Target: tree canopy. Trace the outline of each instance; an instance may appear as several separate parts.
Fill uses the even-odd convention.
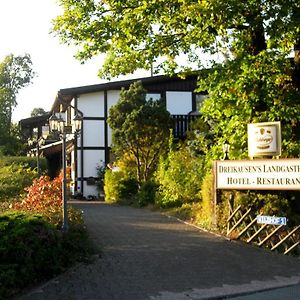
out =
[[[168,138],[170,129],[172,126],[172,121],[170,115],[166,110],[161,101],[146,100],[146,92],[143,88],[141,82],[139,80],[130,86],[128,90],[122,89],[119,100],[117,104],[110,108],[108,122],[113,131],[113,149],[119,157],[133,157],[136,173],[137,181],[142,182],[148,180],[151,176],[156,167],[160,156],[166,149],[168,145]]]
[[[47,113],[44,109],[39,107],[40,108],[34,108],[31,112],[31,117],[34,117],[46,115]]]
[[[99,74],[107,78],[133,72],[138,68],[150,69],[152,64],[157,71],[162,69],[166,72],[171,73],[195,69],[199,71],[199,91],[209,93],[201,109],[202,119],[205,123],[204,130],[207,134],[201,136],[202,146],[209,159],[221,158],[221,143],[226,139],[230,140],[232,147],[232,158],[246,157],[247,150],[247,123],[270,121],[281,121],[283,130],[283,156],[299,157],[300,132],[300,0],[248,0],[244,1],[232,0],[104,0],[100,1],[86,0],[81,1],[59,0],[64,12],[54,20],[53,30],[65,43],[75,43],[79,48],[77,58],[84,61],[100,53],[106,53],[106,59]],[[203,68],[203,53],[209,54],[211,62],[208,68]],[[182,64],[183,55],[187,61]]]
[[[32,69],[32,63],[29,53],[22,56],[17,56],[10,54],[4,58],[4,59],[0,64],[0,145],[7,143],[10,136],[13,131],[11,131],[12,123],[11,125],[12,115],[13,109],[16,107],[17,103],[16,97],[20,89],[30,84],[33,77],[34,77],[34,73]]]
[[[65,43],[75,43],[79,48],[77,56],[80,60],[84,61],[100,53],[106,53],[106,59],[100,73],[103,77],[110,77],[130,73],[139,68],[150,69],[152,63],[158,69],[162,68],[169,71],[179,70],[180,58],[182,54],[186,55],[189,63],[182,68],[187,70],[191,63],[201,66],[203,51],[211,54],[222,53],[226,59],[232,60],[237,56],[248,54],[255,55],[266,49],[278,51],[282,53],[289,53],[295,45],[300,49],[300,4],[298,0],[248,0],[244,1],[230,0],[168,0],[84,0],[80,1],[68,0],[58,0],[63,10],[63,14],[54,20],[53,30]]]

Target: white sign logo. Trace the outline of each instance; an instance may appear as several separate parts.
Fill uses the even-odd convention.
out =
[[[261,156],[277,156],[281,154],[281,135],[280,122],[270,122],[266,123],[262,123],[248,124],[248,151],[250,157]]]

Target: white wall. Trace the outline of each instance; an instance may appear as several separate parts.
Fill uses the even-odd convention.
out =
[[[83,155],[84,166],[83,171],[83,177],[97,177],[97,171],[96,167],[101,164],[101,161],[105,162],[105,151],[103,150],[84,150]],[[86,198],[90,195],[98,196],[98,192],[96,186],[97,185],[87,185],[87,181],[83,181],[83,194]],[[81,170],[81,150],[77,150],[77,175],[79,178],[82,177]],[[79,179],[78,184],[78,192],[82,192],[81,182]]]
[[[78,109],[83,112],[84,117],[104,117],[104,92],[98,92],[96,93],[92,93],[80,95],[78,99]]]
[[[120,94],[120,91],[118,90],[112,90],[107,92],[107,98],[108,112],[108,116],[109,114],[109,109],[118,102]],[[110,127],[108,125],[108,146],[110,147],[112,144],[112,131]]]
[[[104,120],[84,120],[83,129],[83,139],[84,147],[105,147],[105,127]],[[77,155],[77,173],[78,177],[96,177],[97,175],[96,167],[101,161],[105,161],[105,150],[99,150],[85,149],[83,153],[84,157],[83,156],[84,167],[83,174],[81,174],[81,150],[78,150]],[[104,92],[96,92],[98,93],[84,94],[78,98],[78,108],[84,115],[84,117],[104,117]],[[167,110],[172,114],[188,114],[192,109],[192,92],[178,92],[168,91],[166,94],[166,100]],[[107,102],[108,114],[110,108],[118,102],[120,94],[120,90],[112,90],[107,92]],[[84,196],[93,195],[97,195],[97,190],[95,185],[87,185],[87,181],[83,181],[84,186],[83,188]],[[153,98],[155,100],[160,99],[161,95],[157,93],[147,94],[147,99]],[[108,125],[108,146],[111,146],[112,138],[111,140],[112,132]],[[82,189],[80,180],[78,183],[79,191]],[[77,145],[80,146],[80,137]]]
[[[105,151],[103,150],[84,150],[84,156],[83,154],[84,164],[84,177],[89,177],[91,176],[96,177],[97,175],[96,167],[98,163],[99,165],[102,159],[103,162],[105,159]]]
[[[169,112],[174,115],[179,114],[187,114],[192,111],[192,92],[185,92],[175,91],[177,92],[171,91],[167,91],[166,94],[166,107]]]
[[[105,143],[105,129],[104,125],[105,121],[103,120],[84,120],[84,124],[83,131],[84,137],[83,142],[85,147],[104,147]]]
[[[108,112],[110,108],[118,102],[120,94],[120,90],[109,90],[111,91],[107,91],[107,96]]]

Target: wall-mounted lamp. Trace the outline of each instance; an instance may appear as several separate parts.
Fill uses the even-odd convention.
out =
[[[222,147],[224,155],[223,160],[229,160],[229,155],[228,157],[230,146],[229,142],[228,142],[226,139],[223,143]]]

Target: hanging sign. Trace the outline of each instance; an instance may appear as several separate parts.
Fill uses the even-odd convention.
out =
[[[216,176],[215,183],[217,189],[231,189],[262,190],[300,190],[300,159],[285,159],[271,160],[273,159],[266,160],[260,159],[258,160],[244,160],[242,161],[234,160],[214,161],[214,167]]]
[[[248,153],[249,157],[270,156],[281,156],[281,129],[280,122],[267,122],[265,123],[260,123],[248,124]]]

